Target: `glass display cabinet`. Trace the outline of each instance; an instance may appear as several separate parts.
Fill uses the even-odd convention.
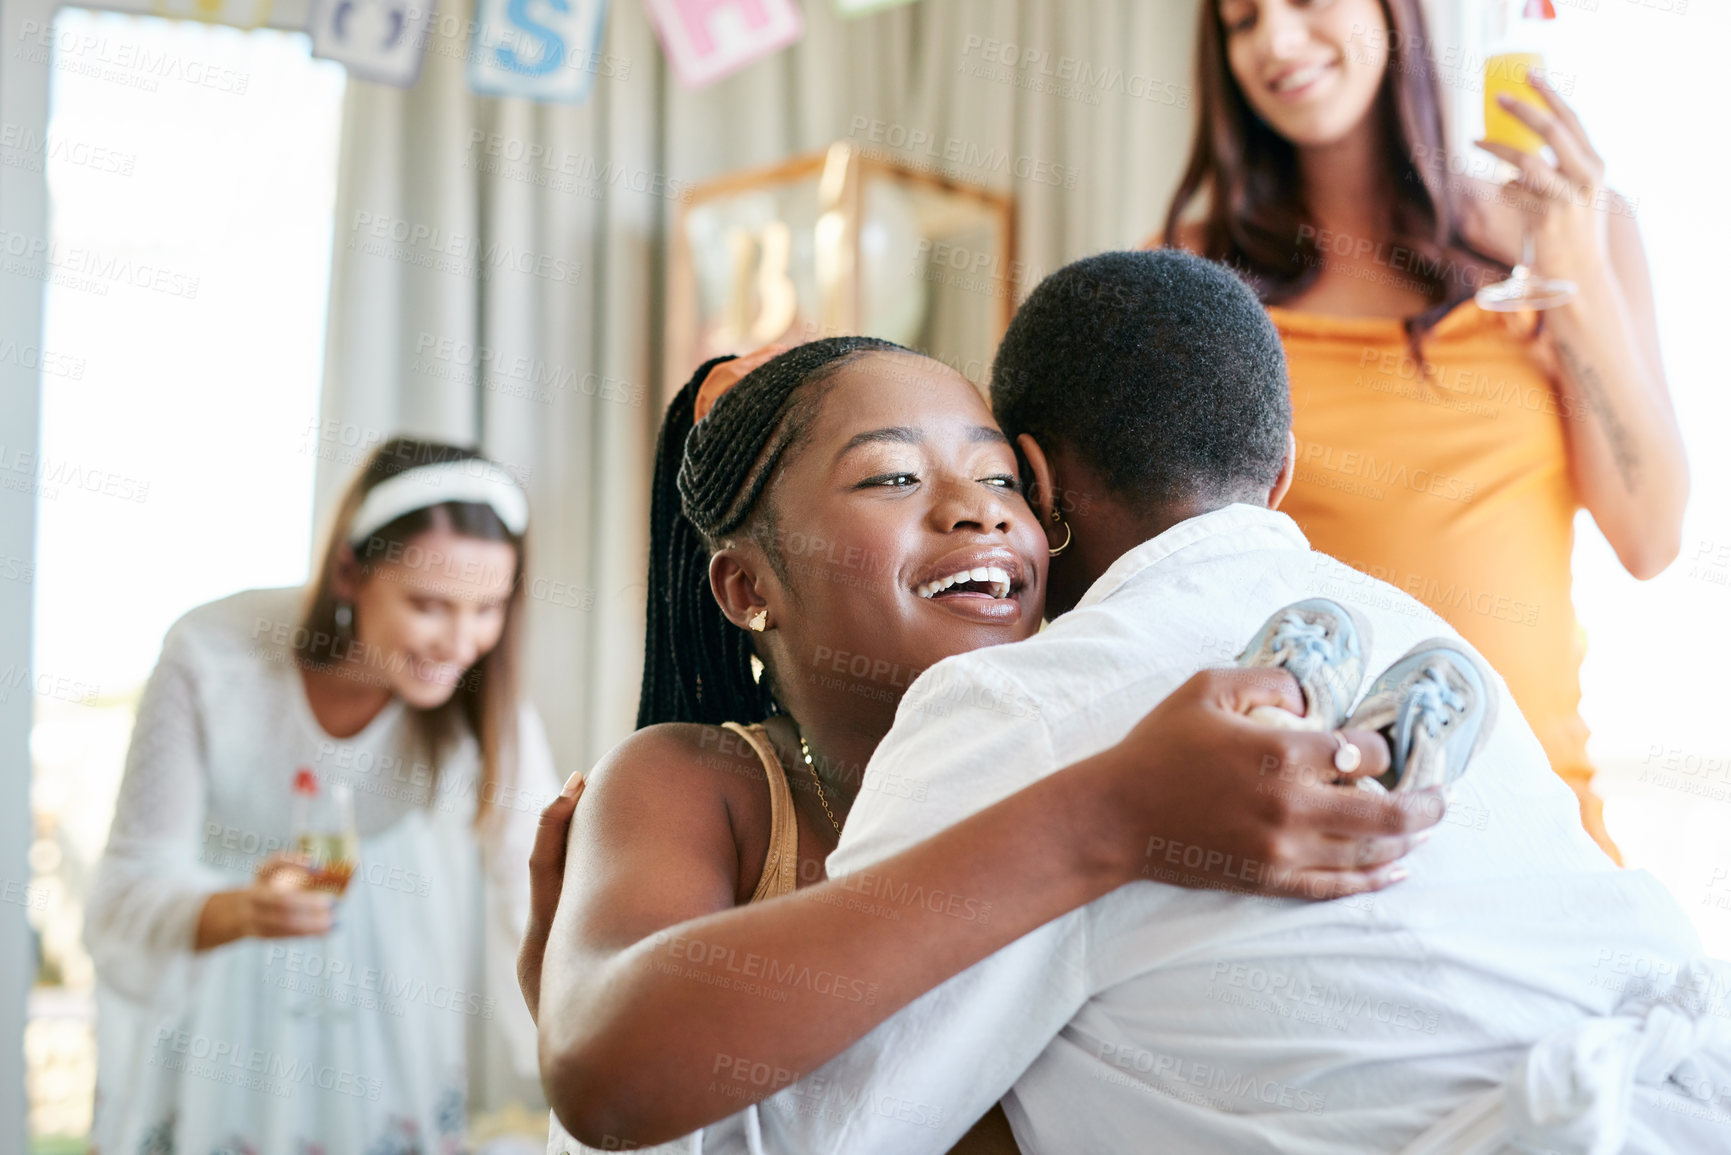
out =
[[[881,337],[920,350],[951,365],[983,389],[987,383],[992,357],[1017,303],[1018,276],[1013,251],[1013,203],[1009,196],[870,156],[845,142],[826,151],[693,185],[679,213],[671,246],[667,396],[677,389],[698,363],[724,353],[742,353],[777,340],[796,342],[829,335],[860,334]]]

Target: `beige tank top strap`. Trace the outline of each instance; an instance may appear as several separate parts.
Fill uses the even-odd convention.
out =
[[[750,744],[762,762],[768,782],[771,805],[771,826],[768,850],[762,874],[750,902],[754,902],[791,893],[796,889],[798,862],[798,829],[792,797],[782,764],[763,726],[754,724],[748,727],[728,721],[723,727],[738,734]]]

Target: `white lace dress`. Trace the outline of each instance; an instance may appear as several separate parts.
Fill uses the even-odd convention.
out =
[[[493,793],[497,820],[482,837],[473,828],[480,769],[477,744],[468,736],[443,755],[437,778],[412,736],[407,709],[395,700],[355,737],[333,740],[313,718],[288,644],[298,615],[300,590],[253,590],[195,609],[172,627],[140,704],[110,837],[88,900],[85,939],[99,975],[99,1072],[93,1142],[104,1155],[252,1153],[259,1155],[440,1155],[461,1150],[467,1103],[491,1064],[534,1075],[534,1030],[516,987],[513,960],[527,912],[527,859],[539,811],[558,791],[545,734],[531,707],[522,709],[516,780]],[[351,785],[360,845],[359,865],[328,936],[239,941],[202,953],[192,951],[198,915],[210,893],[248,885],[259,860],[292,844],[292,779],[300,766]]]

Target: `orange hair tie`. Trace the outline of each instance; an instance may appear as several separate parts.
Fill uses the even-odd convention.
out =
[[[745,375],[719,374],[715,371],[728,362],[721,362],[711,369],[700,388],[694,401],[693,416],[694,423],[706,417],[720,397],[740,381]]]
[[[778,342],[757,349],[712,367],[694,399],[693,424],[704,419],[722,395],[758,368],[794,347],[790,344]],[[721,372],[724,366],[732,366],[725,372]]]

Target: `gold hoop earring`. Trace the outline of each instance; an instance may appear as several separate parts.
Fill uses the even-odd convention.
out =
[[[1054,523],[1063,525],[1066,531],[1066,537],[1062,544],[1055,548],[1049,548],[1049,556],[1056,557],[1062,554],[1073,542],[1073,529],[1067,522],[1063,522],[1055,510],[1052,518]]]
[[[761,609],[748,620],[748,628],[755,632],[764,632],[767,626],[767,608]]]

